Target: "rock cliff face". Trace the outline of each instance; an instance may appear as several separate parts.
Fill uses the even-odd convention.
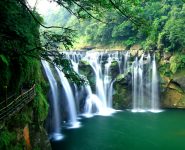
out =
[[[36,94],[35,98],[22,109],[11,117],[12,118],[6,118],[6,120],[4,120],[0,121],[0,149],[7,150],[11,149],[12,150],[16,149],[17,150],[27,149],[28,150],[32,149],[43,150],[51,150],[51,147],[49,139],[45,129],[44,128],[44,122],[47,116],[48,112],[48,105],[47,100],[45,94],[45,89],[47,92],[47,88],[46,84],[44,87],[45,82],[43,82],[43,85],[41,89],[41,86],[37,84],[35,88],[36,92]]]
[[[45,150],[51,150],[50,140],[49,142],[48,136],[43,126],[43,122],[39,119],[40,120],[37,120],[38,116],[35,116],[35,110],[32,102],[30,104],[8,120],[0,122],[0,149],[8,150],[11,149],[21,150],[23,149],[32,150],[30,149]]]
[[[176,73],[167,75],[161,74],[161,106],[165,108],[185,108],[185,68],[180,68]],[[170,62],[171,61],[167,62],[164,64],[170,63]]]
[[[131,75],[130,73],[126,75],[122,75],[118,76],[114,84],[113,101],[113,108],[118,109],[131,108],[132,98],[132,87],[131,83],[132,77],[131,79]]]

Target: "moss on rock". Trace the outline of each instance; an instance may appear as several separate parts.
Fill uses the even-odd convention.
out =
[[[96,81],[95,73],[94,72],[92,68],[89,63],[88,63],[85,61],[80,61],[79,66],[79,73],[85,76],[85,78],[86,76],[88,80],[90,85],[91,85],[93,91],[95,91]]]
[[[117,109],[121,109],[128,108],[131,106],[132,98],[131,84],[130,79],[131,78],[130,74],[125,75],[121,74],[123,75],[119,75],[116,79],[115,83],[114,84],[113,104],[113,108]]]

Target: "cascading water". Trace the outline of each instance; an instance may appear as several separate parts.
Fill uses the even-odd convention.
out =
[[[71,61],[74,71],[79,74],[79,67],[78,69],[79,65],[79,62],[81,59],[83,55],[80,53],[75,52],[71,53],[67,52],[69,53],[65,53],[68,59]],[[77,108],[77,112],[80,112],[80,107],[79,109],[80,104],[79,99],[80,95],[84,92],[82,92],[84,89],[82,86],[80,91],[79,92],[78,86],[74,83],[73,82],[74,89],[74,93],[75,99],[77,106],[76,104]]]
[[[131,66],[129,65],[132,59],[129,52],[96,52],[92,51],[86,52],[81,51],[79,52],[63,52],[66,54],[66,58],[70,60],[72,64],[74,70],[80,75],[81,71],[79,66],[80,62],[87,62],[91,68],[90,81],[95,79],[95,83],[92,81],[92,85],[86,84],[80,87],[73,83],[70,86],[69,82],[65,76],[62,71],[55,67],[54,68],[57,73],[63,88],[62,89],[61,93],[64,93],[67,104],[67,113],[66,124],[71,128],[76,128],[80,126],[80,123],[77,118],[77,114],[81,114],[86,117],[90,117],[95,114],[100,115],[107,116],[114,112],[112,108],[113,85],[116,80],[117,83],[117,78],[119,74],[123,74],[119,77],[121,77],[122,83],[128,85],[126,86],[131,86],[130,79],[132,75],[132,112],[143,112],[148,111],[155,112],[159,112],[159,96],[158,81],[157,68],[156,64],[155,55],[151,58],[150,54],[147,55],[143,54],[140,58],[136,57]],[[52,102],[51,106],[52,114],[51,120],[52,124],[51,129],[52,127],[51,140],[59,140],[63,138],[61,131],[61,122],[62,124],[60,106],[59,99],[58,86],[53,74],[49,65],[47,61],[42,61],[43,66],[51,88],[52,95]],[[93,73],[95,76],[93,79]],[[64,98],[59,98],[62,100]]]
[[[97,97],[95,98],[97,103],[98,100],[98,104],[101,103],[101,107],[99,109],[98,113],[101,115],[109,115],[113,112],[112,105],[112,94],[111,94],[113,89],[111,83],[111,78],[109,75],[110,68],[112,60],[113,60],[109,54],[105,53],[93,52],[94,53],[89,52],[91,53],[87,53],[84,59],[84,60],[88,61],[90,65],[94,71],[96,78],[96,93]],[[107,57],[107,62],[104,66],[104,73],[102,69],[102,64],[101,64],[103,61],[104,54],[106,54],[108,58]],[[114,56],[113,58],[115,59],[115,56],[117,56],[119,55],[115,55]],[[100,106],[99,104],[98,108]]]
[[[111,104],[110,106],[111,102],[109,102],[113,99],[111,99],[112,95],[112,93],[111,95],[112,91],[111,88],[112,90],[111,83],[111,78],[109,74],[110,70],[109,71],[111,64],[112,61],[109,55],[107,60],[109,61],[105,64],[104,76],[103,80],[104,86],[104,91],[106,95],[106,99],[107,103],[106,102],[106,107],[112,108]]]
[[[59,104],[58,94],[58,90],[57,83],[53,75],[48,62],[43,60],[42,59],[42,64],[43,66],[47,77],[50,85],[52,97],[52,101],[51,105],[53,113],[52,122],[52,132],[50,136],[51,139],[54,140],[60,140],[64,137],[63,136],[61,133],[61,118]]]
[[[96,101],[100,101],[98,102],[102,104],[98,106],[97,112],[106,112],[107,108],[112,108],[112,103],[113,83],[112,78],[110,75],[110,67],[112,62],[116,61],[118,62],[119,72],[126,74],[130,71],[129,61],[130,53],[128,52],[124,53],[118,52],[90,52],[86,52],[85,56],[80,55],[76,52],[71,54],[76,56],[71,56],[72,62],[74,69],[78,72],[77,68],[79,64],[80,59],[87,61],[90,65],[94,71],[96,78]],[[149,54],[146,56],[143,54],[140,59],[136,58],[131,67],[132,69],[132,91],[133,103],[133,107],[132,112],[138,112],[153,111],[158,109],[158,102],[159,98],[158,98],[157,79],[154,78],[154,72],[156,75],[155,68],[156,67],[155,58],[151,63],[151,58]],[[91,106],[97,104],[88,98],[86,100],[85,108],[93,108]],[[85,91],[90,88],[91,92],[87,92],[85,93],[92,93],[91,87],[89,85],[88,89],[85,85]],[[88,109],[84,109],[85,112],[93,112],[92,110]],[[92,97],[88,95],[87,97]]]
[[[138,81],[138,58],[136,57],[135,61],[133,62],[132,69],[133,67],[132,74],[132,93],[133,107],[132,105],[133,111],[137,111],[138,109],[138,100],[137,102],[138,96],[138,87],[137,89]]]
[[[70,52],[65,54],[67,55],[67,58],[69,58],[73,66],[73,68],[80,76],[78,66],[79,68],[79,63],[81,59],[87,61],[90,65],[93,70],[94,70],[96,82],[96,91],[94,95],[91,88],[89,85],[85,85],[80,88],[84,91],[81,93],[87,93],[87,97],[85,101],[84,112],[85,116],[90,116],[93,114],[91,113],[102,115],[109,115],[114,111],[110,108],[112,108],[112,104],[113,82],[111,77],[110,74],[110,68],[112,61],[116,61],[120,63],[121,65],[121,62],[122,58],[119,58],[118,52],[109,54],[108,52],[86,52],[85,55],[80,52]],[[75,85],[75,95],[79,95],[79,91],[77,87]],[[78,101],[78,97],[75,97],[76,101]],[[102,66],[103,62],[107,62],[103,65],[103,69]]]
[[[93,111],[97,113],[101,113],[103,105],[102,106],[101,100],[96,96],[98,95],[93,94],[91,89],[89,85],[87,85],[86,84],[85,89],[87,93],[87,95],[86,102],[84,108],[84,113],[83,115],[87,117],[92,117],[93,115]]]
[[[158,77],[156,64],[155,55],[154,55],[152,63],[152,81],[151,96],[151,111],[155,112],[159,111],[159,97],[158,82]]]
[[[83,115],[86,117],[92,117],[93,115],[93,113],[100,114],[102,113],[103,105],[101,101],[97,95],[92,93],[92,90],[89,84],[86,84],[81,87],[81,91],[80,92],[83,93],[87,93],[87,97],[86,98],[84,107],[84,111]],[[78,68],[79,64],[79,62],[82,58],[83,55],[75,53],[73,53],[70,60],[73,66],[73,68],[80,76]],[[74,85],[76,97],[75,96],[76,100],[78,101],[78,97],[76,96],[80,95],[76,93],[79,93],[79,91],[76,85]],[[74,57],[73,55],[77,55],[79,57]],[[69,58],[70,58],[69,54],[68,57]],[[75,58],[77,59],[74,59]]]
[[[129,53],[128,50],[124,56],[124,69],[123,67],[124,73],[125,73],[129,66],[128,67],[129,54]]]
[[[152,104],[151,103],[151,86],[152,82],[151,79],[152,81],[151,75],[152,71],[151,66],[152,68],[151,62],[151,58],[150,54],[148,54],[146,60],[146,62],[148,65],[147,64],[148,68],[146,72],[145,86],[146,88],[145,89],[146,99],[148,99],[149,100],[147,104],[147,108],[148,110],[151,109]]]
[[[144,71],[143,66],[143,55],[142,55],[139,61],[138,71],[139,79],[139,91],[138,89],[139,93],[139,98],[138,96],[139,100],[139,106],[140,108],[144,107],[145,109],[144,98],[144,88],[143,90],[144,86],[143,75],[143,69]]]
[[[63,72],[61,71],[56,67],[54,68],[56,69],[60,79],[60,81],[63,86],[67,100],[68,105],[69,119],[68,124],[70,129],[71,128],[75,128],[79,127],[80,123],[77,120],[77,113],[75,104],[75,100],[73,95],[72,90],[68,81]]]
[[[102,102],[103,108],[103,109],[106,108],[106,97],[104,89],[103,78],[102,69],[98,59],[99,59],[99,55],[100,57],[99,53],[95,53],[97,52],[93,53],[89,53],[89,55],[87,52],[86,58],[89,62],[95,73],[96,79],[96,94]]]
[[[143,54],[140,59],[139,62],[137,56],[136,58],[132,65],[132,94],[133,104],[132,111],[135,112],[143,112],[147,111],[158,112],[159,110],[158,102],[159,100],[158,81],[157,74],[157,69],[156,65],[155,56],[153,57],[152,64],[152,68],[151,65],[151,57],[148,53],[148,55],[145,61],[144,60],[144,54]],[[152,76],[151,74],[152,71]]]
[[[111,65],[115,66],[115,61],[119,62],[118,63],[119,71],[116,71],[117,75],[121,72],[125,77],[131,70],[132,78],[132,112],[142,112],[146,111],[159,112],[159,96],[158,83],[157,68],[156,64],[155,55],[151,58],[150,54],[146,55],[143,54],[140,58],[137,56],[131,66],[128,65],[131,59],[129,59],[129,52],[124,53],[120,52],[84,52],[80,52],[65,52],[66,56],[71,62],[75,71],[80,75],[79,62],[82,60],[88,62],[95,75],[95,87],[91,89],[91,85],[89,84],[78,87],[77,85],[73,84],[70,85],[69,82],[62,72],[57,68],[55,66],[55,71],[57,72],[64,91],[67,104],[68,111],[67,125],[70,125],[70,127],[77,127],[80,125],[77,119],[77,114],[81,113],[88,117],[93,116],[93,114],[105,115],[109,115],[113,112],[112,107],[113,85],[116,80],[115,76],[112,71],[112,67]],[[62,138],[61,129],[61,124],[62,122],[60,113],[59,102],[59,95],[58,90],[57,83],[52,73],[51,69],[49,65],[46,61],[42,61],[43,66],[50,84],[52,95],[52,105],[53,115],[52,138],[58,139]],[[83,104],[81,103],[82,95],[86,92]]]
[[[113,53],[111,58],[110,56],[110,61],[116,61],[118,63],[119,71],[120,74],[123,73],[122,64],[122,55],[118,52],[115,53]]]
[[[114,80],[113,80],[110,85],[110,86],[108,90],[108,97],[107,95],[108,100],[107,107],[111,109],[112,107],[112,100],[113,92],[113,88]]]

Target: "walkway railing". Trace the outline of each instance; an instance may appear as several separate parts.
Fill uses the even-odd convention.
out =
[[[6,119],[10,117],[19,111],[32,100],[34,99],[35,95],[35,84],[33,87],[22,94],[13,100],[11,102],[7,103],[7,100],[0,103],[0,121]],[[2,106],[4,107],[1,107]]]

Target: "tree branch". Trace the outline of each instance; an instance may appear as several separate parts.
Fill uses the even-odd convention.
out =
[[[36,0],[34,5],[33,9],[35,12],[38,2],[38,0]]]
[[[125,10],[124,11],[119,8],[119,6],[118,6],[111,0],[109,0],[111,4],[112,4],[114,8],[118,10],[121,14],[133,23],[138,26],[138,25],[141,26],[141,23],[137,22],[136,20],[131,17],[133,16],[126,15],[128,14],[124,12]]]
[[[74,14],[76,13],[72,11],[69,7],[65,6],[62,2],[59,1],[55,2],[59,5],[60,5],[66,9],[68,12],[69,10],[69,14],[70,13],[76,17],[78,19],[80,19],[78,15],[76,14]]]
[[[41,23],[35,16],[25,3],[24,3],[20,0],[18,0],[22,6],[24,6],[28,11],[35,21],[41,26],[47,29],[54,28],[58,28],[66,30],[74,31],[74,30],[69,28],[58,26],[46,26]]]
[[[107,24],[108,23],[101,20],[98,18],[97,18],[90,13],[82,6],[76,2],[75,1],[71,1],[83,10],[92,18],[100,22]]]

